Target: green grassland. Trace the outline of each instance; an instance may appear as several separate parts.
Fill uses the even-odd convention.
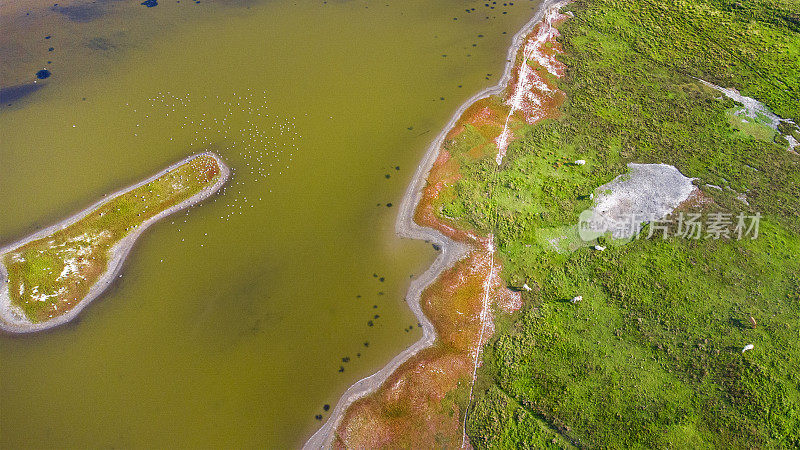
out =
[[[35,323],[63,314],[83,299],[91,287],[105,271],[110,257],[110,249],[147,220],[167,209],[188,199],[214,184],[221,175],[221,168],[212,156],[200,155],[146,184],[131,190],[108,201],[75,223],[46,237],[29,242],[0,256],[9,274],[9,290],[12,304],[20,306],[28,319]]]
[[[576,15],[561,26],[567,73],[558,86],[568,94],[562,117],[528,126],[511,146],[499,171],[490,155],[479,159],[460,157],[482,142],[475,133],[448,144],[448,150],[461,162],[463,178],[443,193],[440,213],[495,236],[505,267],[503,275],[510,286],[530,285],[523,310],[513,317],[499,316],[496,336],[487,346],[467,429],[476,447],[743,448],[783,448],[800,446],[800,179],[800,159],[756,122],[745,123],[732,114],[737,104],[691,78],[699,77],[759,99],[781,117],[800,120],[800,4],[793,1],[741,0],[646,1],[586,0],[567,6]],[[672,164],[697,184],[711,201],[689,207],[689,212],[762,214],[757,239],[640,239],[599,252],[578,243],[573,231],[581,211],[591,206],[590,192],[625,171],[628,162]],[[584,299],[575,305],[567,301],[579,294]],[[588,161],[583,167],[569,163],[578,159]],[[741,353],[746,344],[755,344],[754,350]]]

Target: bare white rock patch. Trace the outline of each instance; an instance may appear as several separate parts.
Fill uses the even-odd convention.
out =
[[[672,165],[662,164],[628,164],[629,172],[619,176],[610,182],[595,189],[595,206],[581,213],[579,232],[586,241],[610,231],[613,238],[619,239],[630,238],[639,232],[643,223],[664,218],[672,212],[683,202],[687,200],[696,188],[692,183],[692,178],[686,177]]]
[[[724,88],[701,79],[697,79],[703,84],[722,93],[727,97],[743,105],[742,110],[738,113],[754,120],[761,119],[768,127],[781,134],[789,142],[788,151],[794,151],[800,144],[791,134],[785,135],[778,128],[782,121],[788,123],[795,125],[793,121],[788,119],[783,119],[772,112],[767,106],[755,99],[740,94],[739,91],[733,88]]]

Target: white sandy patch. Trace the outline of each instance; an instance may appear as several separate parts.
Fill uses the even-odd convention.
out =
[[[548,55],[543,51],[545,44],[560,35],[554,23],[562,16],[559,12],[560,6],[555,6],[548,10],[535,35],[528,38],[522,50],[523,60],[520,65],[512,96],[505,102],[510,108],[501,133],[495,140],[498,150],[496,157],[496,164],[501,164],[513,135],[508,126],[510,120],[514,113],[522,109],[528,109],[526,120],[530,125],[545,115],[541,109],[542,100],[541,95],[552,94],[552,90],[533,68],[529,65],[528,61],[535,62],[556,77],[561,77],[558,66],[559,62],[554,56]]]
[[[764,121],[767,126],[779,133],[778,125],[782,122],[795,123],[790,120],[781,118],[772,112],[767,106],[755,99],[740,94],[738,90],[731,88],[725,88],[703,80],[698,79],[701,83],[722,93],[727,97],[743,105],[743,109],[739,111],[738,115],[744,115],[750,119]],[[792,135],[783,135],[789,142],[788,150],[792,151],[800,144]]]
[[[665,164],[638,164],[630,163],[628,172],[601,186],[595,190],[595,206],[581,213],[579,232],[584,240],[589,240],[608,231],[612,231],[612,236],[619,239],[632,237],[639,232],[643,223],[663,219],[688,198],[696,188],[692,183],[692,178],[685,177],[673,166]]]

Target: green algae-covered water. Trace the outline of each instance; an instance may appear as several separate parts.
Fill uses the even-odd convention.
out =
[[[399,240],[393,233],[396,208],[421,155],[460,103],[499,78],[512,34],[532,15],[536,2],[490,3],[455,1],[322,1],[221,3],[165,0],[155,7],[104,2],[97,14],[71,15],[46,3],[12,11],[30,22],[7,13],[0,51],[3,57],[3,88],[33,80],[36,71],[45,68],[53,75],[39,82],[41,89],[0,108],[0,247],[60,220],[114,191],[144,178],[192,153],[211,147],[235,172],[225,190],[200,206],[165,219],[140,237],[116,285],[68,325],[34,336],[0,336],[0,443],[5,447],[299,446],[311,435],[344,390],[354,381],[375,371],[421,335],[403,299],[410,277],[424,270],[436,254],[429,244]]]

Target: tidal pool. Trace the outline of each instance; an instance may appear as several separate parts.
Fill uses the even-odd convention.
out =
[[[176,446],[301,446],[343,391],[356,380],[375,371],[419,337],[415,320],[403,301],[409,278],[426,269],[436,252],[427,244],[394,237],[395,210],[421,155],[455,109],[472,94],[497,81],[511,37],[530,17],[537,2],[392,1],[202,2],[174,0],[151,7],[100,2],[101,7],[66,9],[31,3],[32,21],[19,20],[0,37],[5,87],[43,84],[0,108],[0,247],[13,242],[189,155],[211,147],[234,171],[221,194],[153,226],[137,242],[116,284],[70,324],[42,334],[0,337],[0,441],[5,448],[63,446],[150,447],[166,443]],[[51,76],[37,81],[37,71],[47,69]]]

